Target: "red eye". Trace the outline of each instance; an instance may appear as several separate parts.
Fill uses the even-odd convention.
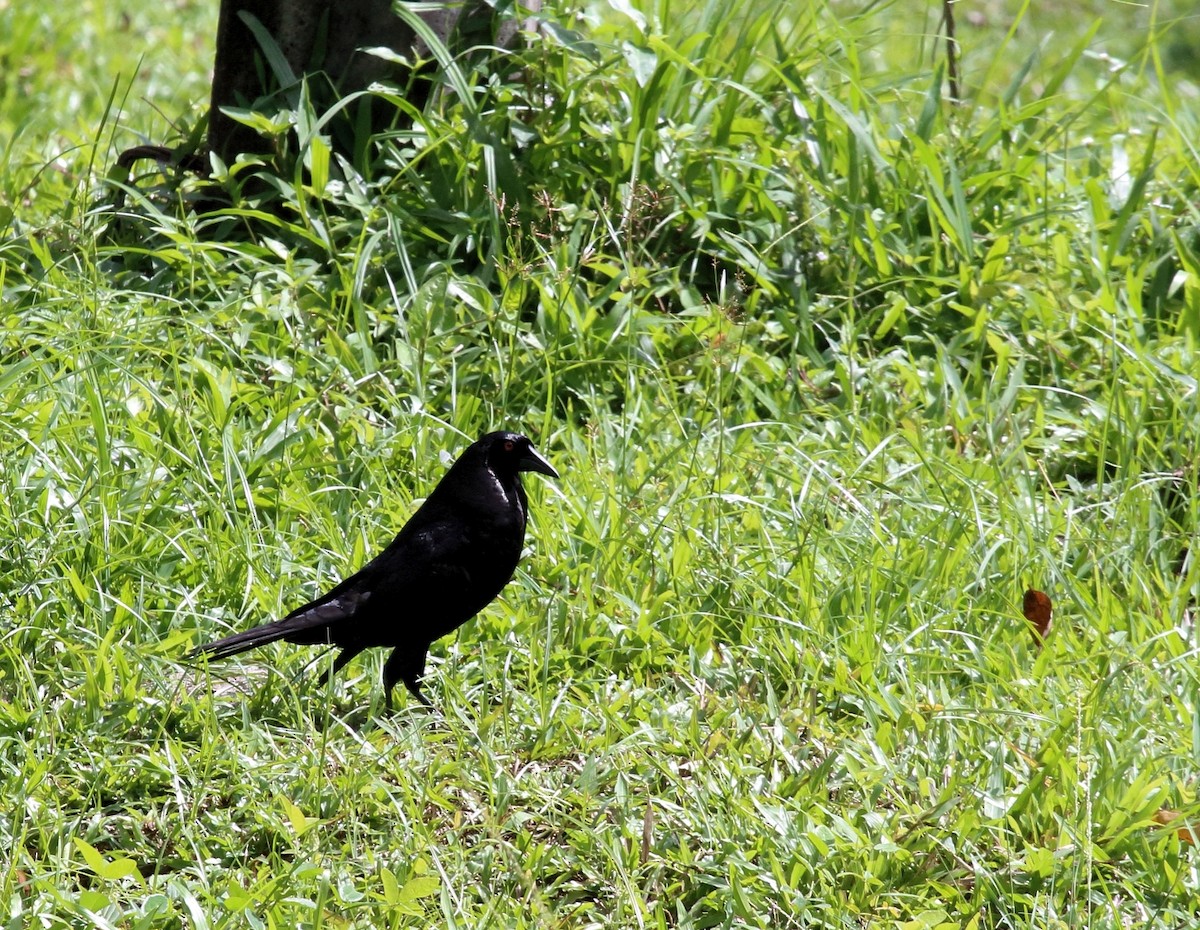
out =
[[[511,440],[506,440],[504,443],[504,448],[506,452],[512,452],[514,448],[514,442]]]

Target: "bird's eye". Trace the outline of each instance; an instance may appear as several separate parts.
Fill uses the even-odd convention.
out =
[[[514,448],[514,442],[511,440],[506,440],[504,443],[504,450],[507,452],[512,452]]]

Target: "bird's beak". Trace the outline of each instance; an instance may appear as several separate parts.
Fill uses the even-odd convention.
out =
[[[553,478],[558,478],[560,474],[530,445],[524,454],[518,461],[517,466],[518,471],[531,471],[538,472]]]

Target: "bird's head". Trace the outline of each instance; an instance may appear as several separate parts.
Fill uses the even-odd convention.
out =
[[[495,473],[515,475],[522,471],[533,471],[555,478],[559,477],[558,473],[545,458],[540,455],[526,436],[513,432],[501,431],[485,435],[479,442],[484,447],[487,463]]]

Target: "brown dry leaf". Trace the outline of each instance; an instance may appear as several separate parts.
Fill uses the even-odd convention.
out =
[[[1173,823],[1182,816],[1180,811],[1165,808],[1161,808],[1152,815],[1152,820],[1157,824],[1165,826]],[[1200,827],[1195,828],[1190,825],[1186,824],[1175,831],[1182,842],[1189,845],[1195,845],[1197,840],[1197,831]]]
[[[1031,626],[1031,632],[1036,646],[1040,650],[1051,625],[1052,609],[1052,602],[1044,592],[1030,588],[1025,593],[1023,603],[1023,614]]]

